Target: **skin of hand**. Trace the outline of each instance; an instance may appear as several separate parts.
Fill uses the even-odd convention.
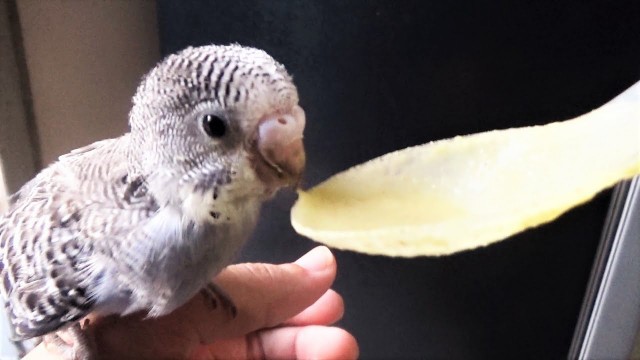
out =
[[[200,294],[167,316],[142,320],[144,316],[136,315],[120,318],[114,316],[90,320],[88,330],[93,334],[101,357],[111,359],[264,359],[354,359],[358,357],[358,346],[354,337],[345,330],[330,326],[343,316],[344,306],[341,296],[329,288],[335,279],[337,266],[334,257],[326,247],[317,247],[293,263],[280,265],[262,264],[241,264],[229,266],[216,277],[216,283],[228,291],[238,308],[237,318],[233,319],[220,307],[216,309]],[[61,358],[41,343],[23,359],[29,360]]]

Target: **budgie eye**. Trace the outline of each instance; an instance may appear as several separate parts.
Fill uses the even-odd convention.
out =
[[[220,138],[224,136],[226,132],[226,124],[224,120],[217,116],[211,114],[207,114],[202,116],[202,125],[207,135],[213,138]]]

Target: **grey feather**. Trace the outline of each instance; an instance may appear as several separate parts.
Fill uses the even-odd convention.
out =
[[[256,174],[255,155],[252,151],[258,122],[268,114],[286,112],[298,105],[297,91],[284,67],[260,50],[231,45],[190,48],[168,57],[144,77],[134,98],[130,118],[131,131],[120,138],[100,141],[67,154],[45,169],[13,196],[8,212],[0,220],[0,282],[0,288],[17,335],[22,338],[39,336],[69,325],[91,312],[123,315],[142,310],[153,316],[166,314],[184,303],[206,285],[232,258],[254,227],[261,203],[283,184],[262,181]],[[222,139],[212,139],[203,132],[200,119],[204,114],[213,114],[225,120],[227,134]]]

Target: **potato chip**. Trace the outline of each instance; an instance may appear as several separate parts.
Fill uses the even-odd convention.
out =
[[[438,141],[393,152],[337,174],[307,192],[301,191],[291,214],[292,226],[301,234],[332,247],[366,253],[408,257],[445,255],[494,243],[526,229],[551,221],[569,209],[587,201],[599,192],[640,172],[640,82],[615,99],[596,110],[571,120],[544,125],[487,132]]]

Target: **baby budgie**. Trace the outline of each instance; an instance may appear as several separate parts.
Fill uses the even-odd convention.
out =
[[[17,339],[28,339],[71,328],[78,337],[83,335],[78,322],[90,313],[125,315],[141,311],[152,317],[168,314],[202,290],[234,312],[233,304],[211,282],[215,275],[232,261],[234,255],[254,229],[262,203],[283,187],[294,186],[299,182],[305,163],[303,140],[305,113],[298,103],[297,89],[284,67],[263,51],[237,45],[221,46],[212,45],[185,49],[164,59],[143,78],[135,94],[129,117],[130,131],[119,138],[99,141],[60,157],[12,196],[8,211],[0,220],[0,245],[2,252],[0,263],[0,287]],[[68,357],[87,358],[89,352],[74,344]]]

